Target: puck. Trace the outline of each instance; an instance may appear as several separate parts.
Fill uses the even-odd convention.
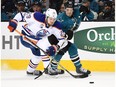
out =
[[[94,82],[89,82],[90,84],[94,84]]]

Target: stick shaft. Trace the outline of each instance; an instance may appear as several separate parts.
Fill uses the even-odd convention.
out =
[[[52,59],[50,60],[55,60],[59,66],[63,69],[73,77],[76,78],[80,78],[80,76],[78,75],[74,75],[71,73],[65,68],[60,64],[58,63],[60,62],[58,62],[50,56],[42,49],[36,45],[33,41],[26,37],[25,37],[28,41],[34,45],[37,49],[39,49],[46,55],[50,58]],[[24,36],[26,35],[24,35],[17,30],[15,30],[19,35]],[[45,70],[42,72],[42,74],[46,71],[50,63],[49,63]],[[35,79],[39,78],[41,76],[37,75],[39,76],[35,77]]]

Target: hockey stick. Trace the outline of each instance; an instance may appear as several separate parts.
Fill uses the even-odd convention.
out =
[[[34,41],[28,38],[19,31],[17,30],[14,31],[17,32],[20,36],[24,36],[24,39],[28,41],[33,45],[34,45],[35,48],[39,49],[46,55],[48,56],[46,57],[50,57],[45,51],[36,45],[37,42]],[[50,63],[48,65],[41,74],[34,78],[35,79],[39,78],[47,69],[49,65],[51,62],[50,60]]]
[[[86,75],[75,75],[71,73],[60,64],[54,59],[55,63],[56,61],[58,65],[68,73],[73,77],[76,78],[84,78],[88,76],[89,75],[84,74]],[[54,58],[52,58],[42,49],[36,45],[33,41],[26,37],[24,37],[24,38],[34,45],[37,49],[39,49],[46,55],[50,58],[52,59]],[[45,70],[43,71],[41,75],[38,75],[38,76],[33,79],[35,79],[39,78],[47,69],[50,63],[49,63]],[[24,35],[17,30],[14,31],[17,32],[19,35],[24,36],[26,35]]]
[[[46,67],[42,73],[42,74],[46,71],[47,71],[48,68],[53,59],[50,55],[49,57],[51,58],[50,62],[47,67]],[[38,78],[42,75],[38,75],[38,76],[33,79],[36,79]],[[66,36],[65,40],[67,40],[68,37]],[[64,43],[60,46],[62,47],[65,42],[62,42]],[[49,55],[45,52],[44,50],[45,55]],[[56,52],[55,56],[57,54]],[[57,52],[58,52],[58,51],[57,50]],[[58,62],[57,63],[58,65]]]

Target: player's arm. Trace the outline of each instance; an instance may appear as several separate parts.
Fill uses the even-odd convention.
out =
[[[63,48],[67,45],[67,41],[66,41],[64,36],[61,36],[62,33],[61,33],[62,31],[58,31],[56,30],[56,32],[54,32],[54,34],[51,35],[51,36],[48,36],[48,40],[50,43],[52,45],[50,47],[48,47],[48,49],[45,51],[51,56],[55,55],[56,52]],[[57,32],[57,33],[56,33]]]
[[[68,30],[66,33],[68,37],[68,40],[71,40],[75,31],[78,29],[79,25],[78,26],[77,22],[74,22],[73,26],[69,29]]]
[[[14,19],[13,19],[9,21],[8,30],[9,28],[10,32],[13,32],[17,27],[18,21]]]
[[[58,40],[57,46],[58,45],[60,49],[64,48],[67,44],[67,35],[61,30],[56,30],[54,34],[55,34],[55,35]]]
[[[14,18],[9,21],[8,30],[9,28],[10,32],[12,32],[17,28],[18,22],[22,20],[22,18],[21,13],[17,13],[19,14],[16,14]]]

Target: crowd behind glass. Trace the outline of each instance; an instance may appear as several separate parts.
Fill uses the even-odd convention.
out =
[[[6,0],[1,0],[1,21],[8,21],[13,18],[14,18],[15,15],[19,12],[34,12],[33,6],[37,5],[39,7],[39,11],[43,13],[45,12],[48,7],[53,8],[55,8],[56,9],[58,14],[59,14],[65,11],[65,2],[67,2],[67,0]],[[91,11],[94,15],[94,18],[91,20],[82,19],[84,20],[82,21],[115,21],[115,0],[73,0],[75,1],[74,5],[74,9],[78,8],[79,9],[82,11],[87,13]],[[68,0],[68,1],[72,1],[70,0]]]

